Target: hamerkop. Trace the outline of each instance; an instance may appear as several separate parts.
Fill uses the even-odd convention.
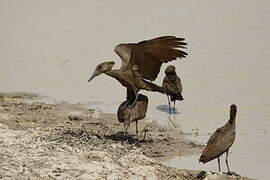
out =
[[[137,140],[139,139],[138,134],[138,121],[144,119],[146,115],[148,106],[148,100],[147,96],[140,94],[138,96],[137,102],[136,100],[134,107],[130,104],[129,103],[126,107],[127,100],[120,105],[118,109],[117,114],[118,120],[124,124],[124,135],[123,140],[125,140],[127,131],[130,125],[130,123],[135,121],[136,123],[136,130]]]
[[[164,36],[153,39],[142,41],[138,43],[119,44],[114,49],[116,53],[122,60],[121,68],[119,69],[112,70],[112,68],[115,63],[111,61],[102,63],[98,65],[89,80],[90,81],[97,76],[103,73],[116,79],[124,86],[127,87],[128,96],[134,97],[133,106],[137,99],[138,94],[139,90],[143,89],[149,91],[154,91],[163,93],[161,87],[148,81],[154,81],[159,73],[162,64],[179,58],[181,59],[187,56],[187,53],[178,48],[186,48],[186,44],[183,38],[179,38],[172,36]]]
[[[165,75],[166,75],[163,80],[162,88],[164,93],[166,93],[168,99],[169,111],[171,114],[171,105],[170,101],[174,102],[174,111],[175,109],[175,104],[176,100],[182,101],[183,100],[182,91],[182,87],[181,80],[177,75],[175,70],[175,66],[171,65],[165,69]]]
[[[234,143],[236,130],[235,132],[235,122],[237,111],[237,106],[233,104],[230,107],[230,118],[228,122],[222,127],[217,129],[211,136],[207,143],[207,145],[199,159],[200,162],[206,163],[216,158],[218,158],[218,167],[220,172],[220,158],[219,158],[222,154],[226,152],[226,163],[228,171],[229,174],[231,172],[230,171],[228,163],[228,155],[229,149],[232,145]]]

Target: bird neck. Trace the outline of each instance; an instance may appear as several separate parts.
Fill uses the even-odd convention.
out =
[[[119,80],[119,70],[110,70],[112,71],[105,72],[105,74],[118,80]]]
[[[234,114],[235,113],[231,114],[230,115],[229,123],[231,124],[235,124],[236,117],[236,113]]]
[[[105,74],[109,76],[114,77],[115,77],[116,73],[115,74],[114,70],[111,70],[104,73]]]
[[[167,76],[171,76],[176,75],[176,72],[167,72],[165,73]]]

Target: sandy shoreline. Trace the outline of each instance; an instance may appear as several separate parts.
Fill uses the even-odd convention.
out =
[[[96,117],[94,109],[86,109],[80,104],[71,104],[64,102],[51,104],[47,104],[43,102],[35,102],[40,96],[31,94],[19,93],[0,93],[0,159],[1,165],[0,170],[1,178],[8,179],[13,179],[16,177],[23,179],[31,178],[36,179],[140,179],[203,179],[203,177],[198,177],[199,171],[184,170],[168,167],[162,164],[162,161],[178,156],[182,156],[195,154],[199,154],[203,147],[185,139],[178,129],[168,129],[156,123],[150,123],[145,121],[139,122],[139,126],[140,130],[147,129],[146,138],[137,145],[135,143],[135,130],[133,124],[129,130],[129,136],[128,141],[122,145],[121,141],[123,125],[119,123],[115,115],[103,113]],[[227,179],[240,179],[240,176],[228,176],[208,173],[204,175],[209,179],[217,177]]]

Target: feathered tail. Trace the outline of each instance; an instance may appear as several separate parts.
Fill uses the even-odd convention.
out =
[[[171,95],[171,101],[176,101],[177,100],[181,101],[184,100],[184,99],[181,93],[177,94]]]

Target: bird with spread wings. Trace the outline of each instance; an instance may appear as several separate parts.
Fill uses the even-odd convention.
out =
[[[151,82],[156,79],[160,71],[162,64],[173,60],[185,58],[188,54],[181,49],[186,49],[187,43],[184,42],[185,38],[178,38],[174,36],[163,36],[160,37],[135,43],[120,44],[115,47],[115,51],[117,55],[121,58],[122,62],[120,69],[112,69],[115,63],[112,61],[104,62],[98,65],[90,78],[88,82],[97,76],[103,73],[116,79],[125,87],[127,88],[127,97],[128,103],[132,102],[132,105],[134,105],[138,97],[139,90],[144,89],[144,90],[157,92],[164,93],[161,87]]]

